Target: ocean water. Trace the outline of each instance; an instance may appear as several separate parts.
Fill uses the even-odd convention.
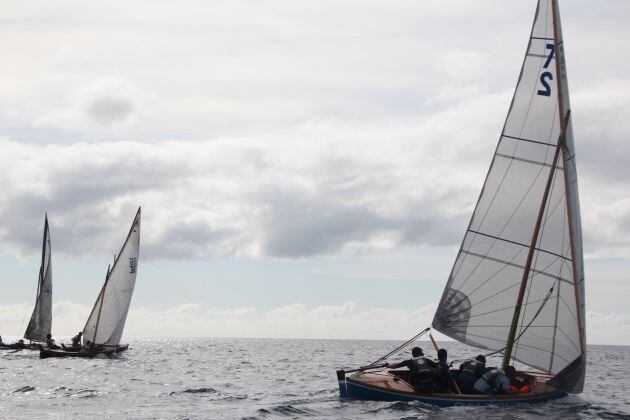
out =
[[[451,417],[517,419],[546,418],[609,419],[630,418],[630,347],[614,346],[589,346],[586,388],[583,394],[539,405],[512,407],[471,407],[441,408],[415,403],[339,400],[335,369],[359,367],[392,350],[399,343],[386,341],[267,339],[164,338],[160,339],[130,339],[130,350],[114,359],[39,359],[39,352],[0,352],[0,418],[95,418],[215,419],[220,418],[250,419],[283,418],[406,419]],[[444,342],[451,359],[472,355],[472,350],[458,343]],[[422,342],[428,356],[433,356],[430,344]],[[498,364],[500,359],[492,359],[488,364]],[[401,360],[406,352],[390,360]]]

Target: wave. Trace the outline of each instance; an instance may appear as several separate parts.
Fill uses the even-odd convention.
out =
[[[13,393],[17,393],[20,392],[24,393],[32,391],[34,391],[36,388],[32,386],[27,386],[24,386],[13,391]]]

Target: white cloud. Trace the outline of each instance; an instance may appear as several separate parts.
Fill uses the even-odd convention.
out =
[[[407,243],[456,246],[480,188],[507,109],[522,58],[533,12],[530,2],[489,1],[482,7],[461,0],[390,4],[329,1],[315,7],[306,3],[278,0],[266,5],[243,2],[188,3],[186,8],[159,1],[120,8],[113,4],[77,8],[72,1],[58,2],[55,7],[35,10],[13,1],[4,8],[11,21],[0,29],[0,44],[6,63],[0,70],[0,121],[5,139],[0,142],[0,177],[5,182],[0,201],[0,240],[17,253],[35,252],[43,211],[50,211],[56,251],[77,256],[114,250],[138,204],[144,205],[143,255],[155,258],[204,258],[229,255],[301,257],[396,246]],[[620,59],[615,42],[590,43],[581,28],[611,40],[624,39],[627,28],[619,18],[629,7],[623,2],[593,12],[583,1],[568,5],[565,32],[568,50],[587,254],[627,256],[630,236],[626,166],[630,84],[627,79],[629,63]],[[615,64],[604,68],[592,54],[615,58]]]
[[[3,5],[0,45],[4,60],[0,72],[0,242],[16,255],[35,254],[38,250],[44,211],[50,215],[54,253],[79,258],[116,252],[138,205],[143,205],[142,256],[157,259],[205,259],[225,256],[307,258],[395,248],[402,245],[457,246],[480,189],[516,82],[534,11],[530,0],[512,1],[489,0],[482,5],[464,0],[383,3],[378,1],[326,1],[315,4],[287,0],[207,2],[142,1],[124,5],[115,1],[78,7],[74,0],[62,0],[43,8],[12,0]],[[628,186],[630,61],[622,52],[629,35],[630,2],[611,0],[594,9],[587,0],[578,0],[562,5],[573,110],[586,256],[626,258],[630,251],[630,211]],[[624,282],[623,272],[607,282]]]
[[[384,126],[328,121],[309,122],[277,135],[254,138],[226,138],[202,142],[114,142],[45,146],[28,145],[5,139],[0,141],[0,175],[8,182],[0,201],[0,216],[11,223],[0,224],[0,238],[18,252],[35,252],[38,245],[31,239],[41,224],[43,212],[48,210],[56,252],[78,255],[101,251],[105,243],[111,249],[133,215],[136,205],[144,205],[143,256],[172,258],[204,258],[215,255],[231,255],[296,257],[334,253],[348,247],[393,247],[400,243],[453,244],[461,233],[454,226],[464,227],[467,209],[474,200],[488,157],[488,147],[471,147],[465,154],[485,157],[459,164],[462,171],[452,171],[452,164],[462,153],[462,137],[448,138],[442,124],[450,118],[468,120],[475,118],[469,108],[460,106],[418,122],[404,121]],[[489,96],[473,99],[495,109],[501,97]],[[485,130],[476,129],[468,135],[482,137]],[[494,125],[487,116],[485,126]]]
[[[455,81],[472,81],[483,80],[484,76],[488,73],[491,60],[483,52],[472,50],[452,49],[443,53],[438,63],[437,69],[446,73],[449,77]]]
[[[137,112],[138,104],[148,101],[135,86],[128,81],[120,78],[108,77],[74,87],[65,92],[62,100],[54,106],[47,109],[34,119],[33,125],[41,129],[81,130],[88,136],[101,132],[110,133],[112,128],[118,130],[132,126],[138,119]]]
[[[274,133],[250,137],[228,137],[205,141],[121,142],[80,143],[43,146],[24,144],[7,139],[0,140],[0,176],[6,182],[0,201],[0,239],[18,253],[36,253],[43,212],[48,210],[56,252],[76,256],[115,251],[137,206],[143,204],[143,255],[150,258],[206,258],[216,256],[267,256],[292,258],[334,254],[345,251],[392,248],[402,244],[415,244],[457,246],[484,178],[508,98],[508,94],[488,94],[462,98],[459,103],[417,119],[390,120],[387,124],[336,120],[315,120]],[[605,172],[595,171],[591,159],[599,145],[590,137],[596,128],[590,128],[578,142],[584,169],[580,181],[586,252],[590,255],[625,256],[630,249],[630,210],[627,193],[615,174],[625,170],[624,156],[612,157]],[[601,129],[614,134],[609,137],[621,145],[622,134],[607,125]],[[577,98],[588,109],[589,94]]]
[[[587,341],[592,344],[603,344],[626,345],[630,345],[630,314],[624,314],[602,313],[591,311],[587,311],[586,315]]]
[[[434,304],[417,310],[403,310],[376,308],[368,309],[358,307],[354,302],[341,305],[310,306],[301,304],[293,304],[266,310],[251,308],[239,308],[220,310],[205,307],[199,304],[183,304],[169,309],[153,310],[142,308],[130,309],[124,334],[128,337],[158,337],[169,336],[192,337],[208,336],[213,337],[294,338],[348,338],[397,339],[413,335],[430,324],[435,308]],[[58,302],[53,305],[53,332],[55,336],[68,337],[82,329],[91,307],[69,302]],[[26,304],[18,305],[0,305],[0,333],[5,337],[21,335],[20,320],[30,310]]]
[[[363,308],[352,301],[341,305],[327,305],[313,306],[296,303],[266,310],[251,308],[238,308],[219,310],[192,303],[161,310],[142,308],[131,309],[126,323],[125,337],[240,337],[263,338],[318,338],[341,339],[389,339],[396,340],[409,338],[431,324],[436,305],[430,305],[414,310],[375,308]],[[626,314],[606,314],[587,311],[588,344],[607,344],[630,345],[630,316]],[[57,302],[53,308],[53,331],[55,336],[68,337],[81,330],[91,308],[86,305],[67,302]],[[22,318],[30,314],[27,304],[15,305],[0,305],[0,333],[5,337],[19,336],[27,325],[20,322]],[[438,340],[448,339],[438,333],[433,333]]]

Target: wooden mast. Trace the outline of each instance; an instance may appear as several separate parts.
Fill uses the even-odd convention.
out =
[[[565,197],[567,209],[569,229],[569,238],[572,258],[573,282],[576,307],[576,317],[579,331],[580,349],[583,354],[585,351],[585,345],[583,323],[581,312],[581,303],[578,283],[582,280],[578,275],[575,255],[577,251],[575,246],[574,229],[573,208],[569,191],[568,163],[567,151],[566,147],[562,147],[562,151],[565,188]],[[558,12],[558,0],[552,0],[552,7],[554,38],[554,48],[556,52],[556,79],[558,90],[558,104],[560,112],[564,112],[565,107],[564,94],[562,87],[562,81],[565,76],[562,72],[563,70],[564,57],[563,46],[559,45],[558,36],[559,29],[558,26],[559,19]]]
[[[555,173],[561,149],[563,148],[566,131],[570,115],[569,110],[563,121],[561,131],[545,188],[541,204],[539,210],[525,266],[515,308],[506,346],[502,366],[502,368],[505,372],[509,365],[518,323],[520,316],[522,304],[537,242],[542,221]]]

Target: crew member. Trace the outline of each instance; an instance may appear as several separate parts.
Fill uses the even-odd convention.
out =
[[[447,361],[447,353],[446,349],[438,349],[438,363],[435,381],[435,390],[438,392],[452,392],[451,384],[453,379]]]
[[[457,382],[462,393],[466,394],[470,394],[474,393],[473,388],[476,382],[486,371],[485,365],[486,361],[485,356],[479,355],[473,360],[469,360],[461,364],[459,369],[459,373],[457,378]]]
[[[73,348],[80,348],[81,346],[82,332],[78,332],[78,334],[76,335],[71,339]]]
[[[46,344],[48,348],[53,349],[59,349],[60,347],[55,344],[55,341],[50,333],[48,333],[46,337]]]
[[[412,358],[398,363],[388,363],[386,366],[393,369],[404,366],[410,370],[410,379],[409,381],[416,391],[421,392],[432,392],[434,387],[433,378],[433,370],[437,368],[437,364],[424,356],[422,349],[418,347],[414,347],[412,350]]]
[[[510,378],[514,377],[516,372],[514,366],[508,366],[505,373],[502,371],[495,368],[489,370],[485,373],[474,383],[474,390],[483,394],[504,394],[510,392]]]

